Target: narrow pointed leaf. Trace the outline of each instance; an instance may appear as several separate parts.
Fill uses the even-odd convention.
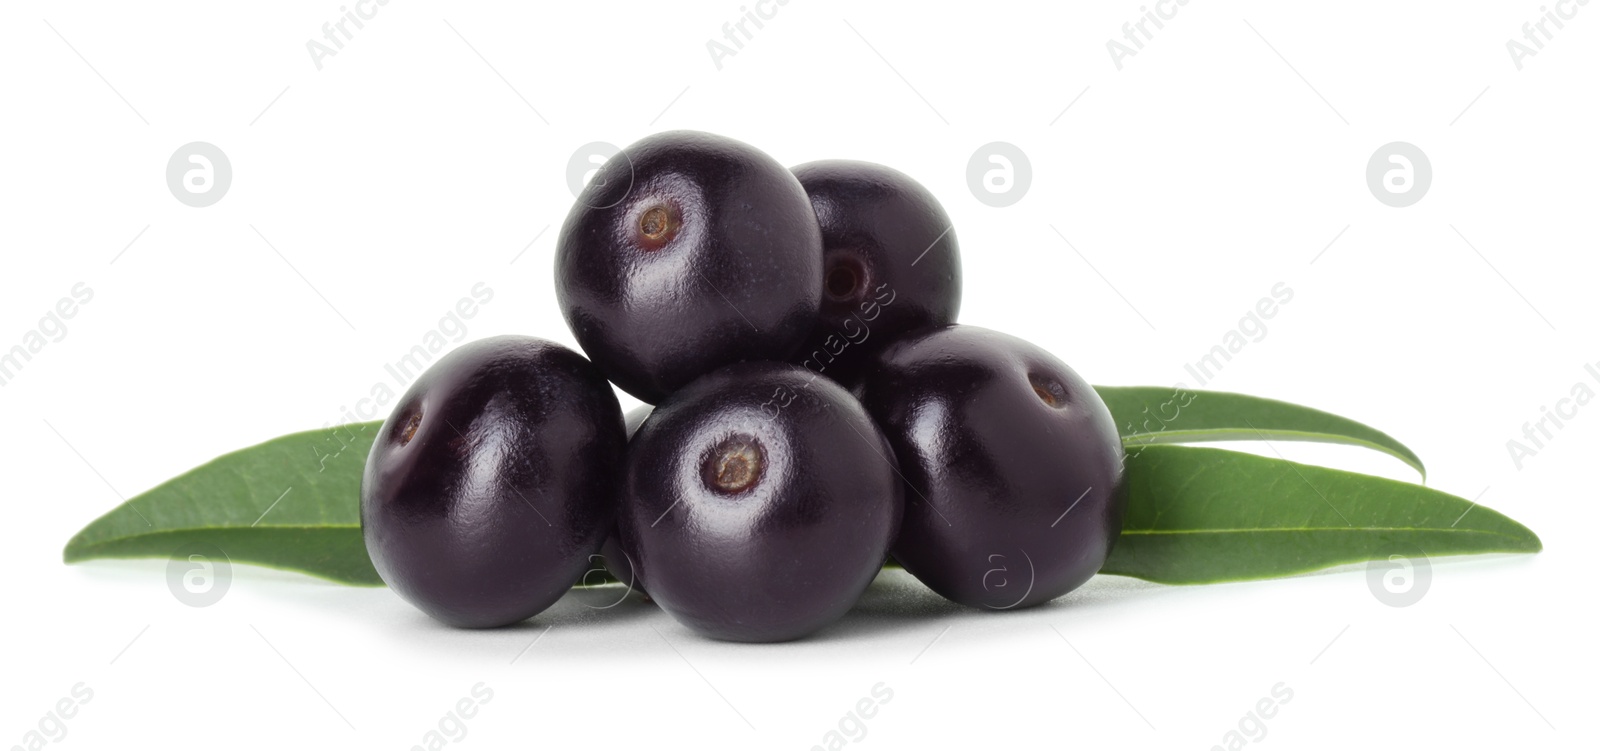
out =
[[[1185,584],[1285,576],[1340,564],[1385,557],[1399,548],[1423,550],[1429,556],[1492,552],[1534,552],[1541,546],[1530,530],[1494,511],[1441,492],[1401,482],[1211,448],[1151,445],[1129,447],[1130,507],[1123,534],[1103,572]],[[184,546],[204,543],[221,548],[230,560],[299,571],[348,584],[381,585],[367,556],[359,528],[359,483],[377,422],[286,436],[220,457],[134,498],[91,523],[69,542],[63,556],[68,562],[113,557],[168,557]]]
[[[1176,585],[1288,576],[1342,564],[1385,558],[1400,551],[1419,550],[1429,557],[1494,552],[1538,552],[1541,540],[1528,528],[1493,510],[1437,490],[1387,479],[1207,447],[1147,446],[1131,453],[1128,460],[1129,506],[1123,532],[1102,571]]]
[[[380,423],[372,422],[288,435],[217,458],[133,498],[88,525],[69,541],[63,553],[67,562],[104,558],[168,557],[186,545],[209,544],[223,551],[231,562],[251,563],[303,572],[346,584],[377,585],[382,583],[371,564],[361,536],[359,516],[359,487],[366,458]]]
[[[1393,437],[1364,424],[1323,411],[1286,402],[1240,394],[1155,387],[1095,387],[1110,409],[1126,446],[1166,443],[1247,440],[1292,440],[1357,445],[1387,453],[1407,463],[1425,476],[1425,467],[1417,455]]]

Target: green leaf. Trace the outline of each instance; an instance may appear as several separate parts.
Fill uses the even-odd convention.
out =
[[[1214,448],[1148,445],[1128,458],[1129,506],[1123,532],[1102,571],[1176,585],[1288,576],[1342,564],[1378,559],[1417,548],[1429,557],[1494,552],[1538,552],[1542,544],[1532,531],[1496,511],[1421,485]]]
[[[1248,440],[1281,440],[1323,442],[1362,446],[1387,453],[1409,464],[1425,477],[1425,466],[1415,453],[1389,435],[1361,423],[1323,411],[1286,402],[1240,394],[1159,387],[1099,387],[1095,387],[1112,412],[1125,445],[1135,446],[1165,443]]]
[[[251,563],[307,573],[342,583],[361,585],[382,585],[363,544],[359,516],[359,488],[366,459],[380,423],[370,422],[288,435],[222,456],[131,499],[88,525],[68,542],[63,555],[67,563],[99,558],[168,557],[185,545],[208,544],[221,549],[232,563]]]
[[[1286,576],[1335,565],[1385,557],[1400,547],[1420,549],[1430,556],[1493,552],[1535,552],[1540,540],[1526,528],[1496,512],[1442,492],[1407,483],[1212,448],[1134,444],[1128,462],[1130,504],[1124,532],[1102,572],[1184,584]],[[359,524],[359,487],[366,456],[380,423],[372,422],[290,435],[225,455],[136,497],[89,524],[68,543],[63,557],[69,562],[101,558],[168,557],[184,545],[209,544],[221,549],[231,561],[295,570],[347,584],[381,585],[363,544]],[[588,583],[603,583],[597,574]]]

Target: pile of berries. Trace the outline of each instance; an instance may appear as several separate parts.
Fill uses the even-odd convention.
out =
[[[860,161],[819,161],[788,169],[748,144],[705,133],[676,131],[641,139],[607,162],[582,192],[560,231],[555,264],[556,297],[584,356],[541,338],[502,336],[471,342],[440,358],[404,395],[376,437],[362,478],[361,515],[365,543],[378,573],[400,595],[443,623],[466,627],[499,627],[535,616],[567,592],[603,550],[608,569],[688,627],[712,638],[758,642],[798,639],[844,616],[890,557],[945,598],[974,607],[1006,609],[1043,603],[1079,586],[1099,570],[1119,532],[1126,503],[1122,448],[1111,414],[1087,381],[1045,350],[1005,334],[955,323],[962,290],[958,246],[947,214],[927,190],[899,171]],[[647,404],[624,417],[612,384]]]

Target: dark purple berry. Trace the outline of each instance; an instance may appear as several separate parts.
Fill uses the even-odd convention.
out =
[[[878,352],[910,330],[954,323],[961,304],[961,273],[958,245],[950,219],[932,194],[906,174],[878,164],[844,160],[826,160],[799,165],[792,170],[807,193],[821,228],[823,244],[823,300],[818,326],[793,360],[848,385],[857,379]]]
[[[782,360],[792,356],[815,325],[822,287],[820,232],[809,201],[795,177],[765,153],[733,139],[691,131],[673,131],[646,137],[610,159],[584,189],[561,229],[555,263],[557,298],[573,334],[586,353],[617,386],[647,403],[655,403],[703,374],[727,364],[747,360]]]
[[[865,382],[864,403],[894,447],[907,488],[905,521],[891,553],[905,568],[938,593],[958,603],[995,609],[1024,607],[1048,601],[1083,584],[1100,569],[1120,532],[1126,504],[1122,446],[1110,411],[1091,386],[1052,354],[1019,338],[971,326],[949,326],[915,334],[884,350]]]
[[[744,363],[715,371],[668,398],[647,418],[631,443],[620,525],[622,543],[647,580],[651,597],[675,618],[701,634],[724,640],[766,642],[800,638],[840,618],[855,602],[880,569],[902,513],[902,490],[888,445],[859,403],[840,387],[797,366],[774,363]]]
[[[501,336],[468,343],[438,360],[409,388],[377,435],[366,466],[361,489],[362,531],[370,557],[382,578],[398,594],[438,620],[462,627],[496,627],[528,619],[556,601],[582,576],[614,522],[625,449],[623,419],[615,394],[598,370],[579,354],[553,343],[529,337]]]

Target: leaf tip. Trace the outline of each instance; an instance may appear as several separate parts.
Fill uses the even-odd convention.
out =
[[[1526,552],[1533,553],[1542,552],[1543,546],[1541,538],[1529,528],[1528,533]]]

